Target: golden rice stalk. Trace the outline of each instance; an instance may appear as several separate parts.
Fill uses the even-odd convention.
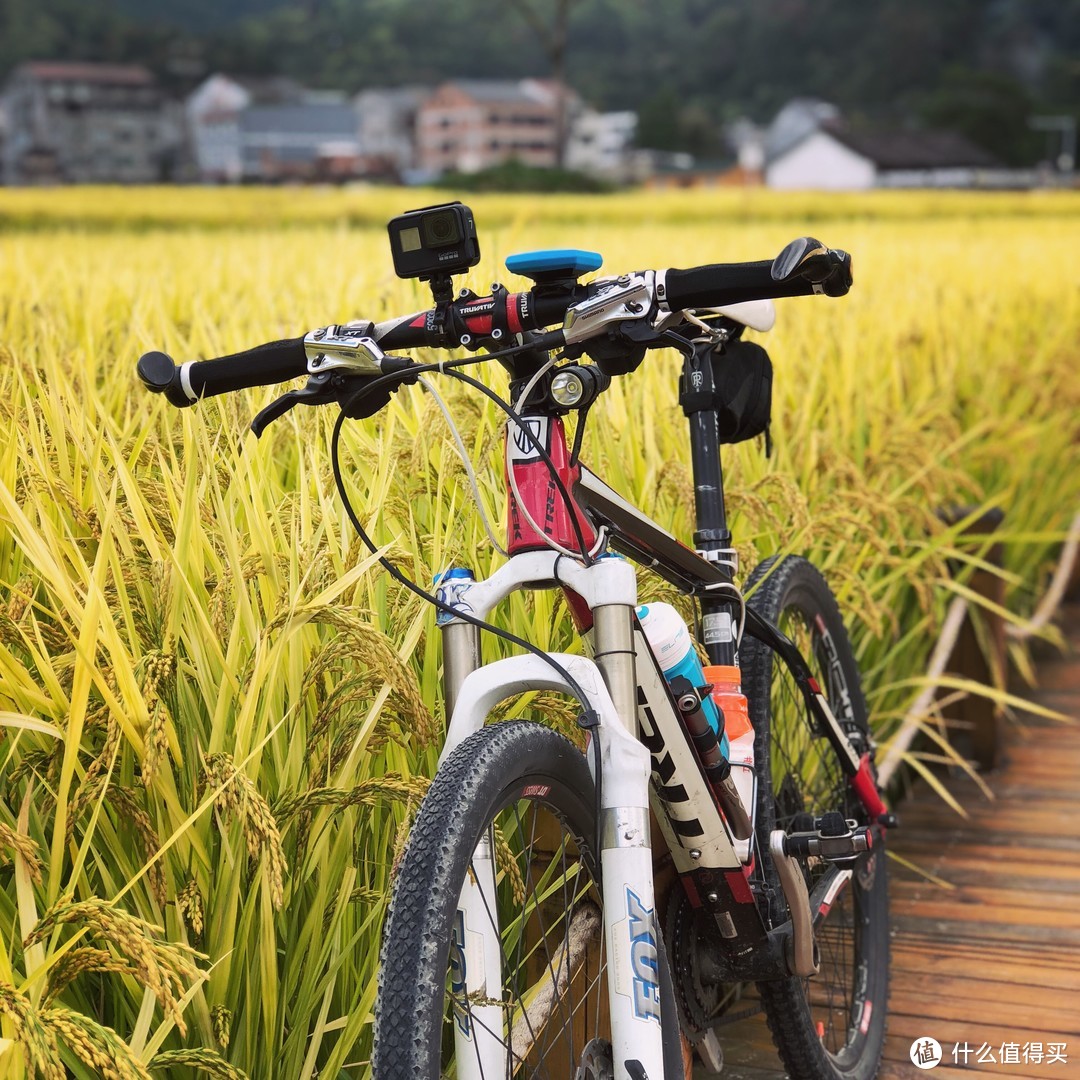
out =
[[[358,668],[390,686],[399,715],[407,718],[411,731],[421,746],[429,746],[438,733],[434,719],[424,703],[414,673],[399,657],[384,632],[362,618],[360,610],[343,606],[320,606],[313,608],[290,608],[276,617],[267,628],[267,634],[283,627],[294,618],[302,617],[309,622],[333,627],[338,633],[313,660],[308,675],[309,684],[336,665],[347,664],[354,670]]]
[[[222,1051],[227,1050],[231,1039],[232,1012],[223,1004],[212,1005],[210,1012],[211,1024],[215,1040]]]
[[[150,788],[168,749],[167,726],[168,714],[161,697],[170,691],[174,685],[177,659],[176,654],[166,644],[164,648],[147,652],[142,661],[142,688],[150,716],[145,739],[145,751],[142,766],[142,780],[145,787]],[[166,572],[160,572],[155,582],[159,603],[157,610],[163,610],[170,579]]]
[[[216,1052],[205,1048],[195,1048],[168,1051],[157,1054],[149,1066],[153,1071],[168,1070],[178,1067],[196,1068],[219,1080],[249,1080],[248,1074],[227,1061]]]
[[[402,777],[397,774],[389,773],[384,776],[365,781],[350,789],[324,788],[313,788],[282,800],[275,807],[275,815],[284,819],[325,807],[344,809],[350,806],[373,805],[384,799],[400,801],[421,799],[430,785],[430,779],[423,776]]]
[[[110,786],[108,797],[109,802],[120,815],[131,824],[139,839],[146,861],[150,863],[148,871],[148,878],[151,891],[160,907],[164,909],[167,899],[167,888],[162,859],[155,858],[160,848],[160,841],[148,814],[142,807],[131,789],[114,784]]]
[[[261,854],[265,856],[272,903],[276,909],[282,906],[284,897],[283,882],[286,867],[279,829],[272,810],[251,779],[236,769],[231,754],[217,753],[208,756],[205,763],[204,790],[221,788],[217,800],[218,809],[225,817],[233,817],[242,823],[249,856],[254,860]]]
[[[161,700],[156,700],[150,711],[150,717],[145,736],[145,751],[142,764],[141,777],[144,786],[150,789],[168,750],[167,724],[168,714]]]
[[[11,1037],[22,1046],[30,1077],[36,1080],[65,1080],[66,1072],[61,1062],[54,1032],[43,1023],[41,1015],[26,997],[17,991],[11,984],[0,981],[0,1012],[8,1017],[11,1023]]]
[[[101,751],[88,766],[79,793],[73,802],[73,807],[68,810],[73,818],[85,805],[85,801],[80,801],[81,790],[90,790],[96,779],[102,772],[110,767],[120,742],[120,728],[115,719],[110,716],[106,722],[106,731],[104,744]]]
[[[100,898],[74,902],[65,898],[45,912],[24,943],[24,948],[44,940],[53,929],[61,925],[83,924],[92,936],[104,941],[130,962],[140,982],[154,994],[166,1015],[172,1019],[181,1033],[186,1034],[180,1003],[187,985],[199,976],[199,972],[194,962],[195,952],[188,947],[159,940],[155,936],[163,933],[162,928],[152,925]]]
[[[192,933],[193,937],[196,941],[201,941],[205,922],[205,912],[203,900],[197,884],[194,878],[190,878],[176,896],[176,909]]]
[[[12,623],[18,624],[32,601],[35,589],[35,580],[32,576],[23,574],[19,579],[11,591],[8,602],[6,614]]]
[[[40,885],[42,880],[40,860],[37,855],[38,843],[30,837],[18,832],[4,823],[0,821],[0,862],[11,861],[7,853],[13,851],[23,858],[33,883]]]
[[[112,1029],[98,1023],[84,1014],[55,1005],[42,1013],[42,1022],[61,1038],[81,1061],[97,1071],[104,1080],[152,1080],[146,1067],[132,1052],[130,1048]]]
[[[515,904],[519,906],[524,903],[526,893],[524,881],[515,855],[501,828],[496,824],[493,829],[494,835],[496,863],[509,880]]]
[[[387,895],[386,891],[374,889],[367,887],[357,887],[350,894],[348,902],[366,905],[371,905],[377,903],[386,899]]]
[[[61,956],[49,970],[45,998],[47,1004],[58,996],[72,981],[85,972],[104,972],[131,975],[137,975],[136,969],[124,959],[104,950],[93,947],[80,947],[71,950]]]

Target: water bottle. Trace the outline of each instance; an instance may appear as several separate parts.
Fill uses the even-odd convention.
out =
[[[684,724],[694,745],[706,776],[736,840],[748,840],[753,830],[748,812],[749,802],[744,802],[731,775],[729,740],[725,730],[725,716],[711,695],[703,692],[708,680],[698,657],[688,628],[676,609],[664,602],[641,606],[637,612],[639,622],[672,693]]]
[[[703,668],[705,682],[712,685],[712,699],[724,717],[727,742],[727,758],[731,768],[731,774],[743,805],[752,816],[754,805],[754,746],[755,734],[748,713],[748,702],[741,690],[741,670],[736,666],[714,665]]]

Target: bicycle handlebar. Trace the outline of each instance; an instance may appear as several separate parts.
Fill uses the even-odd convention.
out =
[[[851,280],[851,257],[806,237],[791,242],[774,261],[706,265],[692,268],[641,272],[617,278],[604,278],[584,285],[566,281],[512,294],[500,288],[485,298],[466,293],[442,309],[433,309],[380,323],[356,323],[314,331],[303,337],[275,341],[221,358],[176,365],[164,352],[147,353],[138,361],[137,373],[147,388],[182,408],[201,398],[232,391],[293,380],[318,370],[328,339],[345,346],[336,356],[360,352],[360,366],[344,360],[331,365],[360,374],[374,375],[400,369],[404,361],[386,356],[383,350],[426,347],[451,348],[485,338],[496,340],[564,322],[561,329],[548,332],[534,343],[539,348],[557,348],[599,337],[614,323],[645,319],[666,311],[725,306],[746,301],[823,293],[834,297],[847,293]]]
[[[138,360],[137,373],[148,389],[156,393],[164,393],[169,402],[178,407],[190,406],[201,398],[241,389],[293,380],[307,374],[307,359],[303,337],[271,342],[220,358],[183,364],[178,367],[168,355],[162,352],[149,352]]]

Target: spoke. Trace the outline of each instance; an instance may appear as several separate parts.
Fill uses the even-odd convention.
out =
[[[471,1025],[477,1071],[483,1074],[478,1037],[495,1039],[506,1051],[507,1075],[546,1077],[568,1055],[571,1076],[577,1068],[580,1050],[574,1021],[583,1022],[584,1042],[603,1033],[601,1003],[606,967],[598,889],[586,863],[557,814],[550,814],[559,835],[548,830],[547,808],[536,801],[511,805],[503,819],[499,844],[494,844],[495,822],[492,831],[497,890],[493,897],[485,887],[479,892],[489,928],[498,934],[503,992],[502,1001],[494,1002],[485,997],[448,994],[449,1007],[445,1022],[452,1027],[460,1016]],[[507,859],[507,850],[518,863],[518,877],[524,879],[523,901],[512,900],[514,877],[504,864],[500,875],[498,858]],[[479,1005],[499,1004],[504,1020],[501,1031],[493,1030],[493,1019]],[[590,962],[594,949],[599,960],[595,966]],[[541,972],[535,980],[529,977],[530,970]]]

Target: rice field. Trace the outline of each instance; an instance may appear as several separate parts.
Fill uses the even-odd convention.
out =
[[[332,412],[296,409],[256,442],[245,426],[275,391],[248,391],[178,412],[140,389],[133,364],[150,347],[183,359],[214,356],[352,317],[382,318],[428,306],[421,288],[393,277],[383,224],[394,213],[444,197],[418,191],[0,190],[0,1041],[0,1073],[6,1077],[245,1077],[275,1080],[366,1076],[379,930],[397,857],[437,756],[443,723],[434,615],[385,576],[351,533],[334,491],[327,450]],[[744,568],[777,549],[818,560],[849,614],[879,740],[886,744],[921,684],[944,608],[960,588],[947,562],[978,562],[940,512],[1003,507],[1009,613],[1021,621],[1038,600],[1080,496],[1080,193],[986,195],[899,193],[828,197],[729,191],[579,197],[474,197],[483,261],[465,283],[485,292],[510,252],[557,245],[602,251],[607,271],[769,257],[804,232],[854,253],[855,287],[846,299],[785,300],[766,343],[776,365],[772,458],[754,441],[726,453],[728,493]],[[356,508],[380,546],[421,584],[452,560],[486,573],[499,559],[484,535],[442,414],[420,389],[403,389],[380,417],[347,426],[343,450]],[[674,356],[654,353],[594,408],[582,457],[610,483],[678,534],[689,536],[692,499]],[[453,384],[444,388],[494,514],[501,513],[499,419],[488,405]],[[560,601],[544,595],[514,598],[502,617],[546,647],[571,648]],[[566,724],[568,705],[548,700],[513,706]],[[948,751],[933,743],[910,759],[917,769]],[[643,575],[643,595],[664,590]]]

